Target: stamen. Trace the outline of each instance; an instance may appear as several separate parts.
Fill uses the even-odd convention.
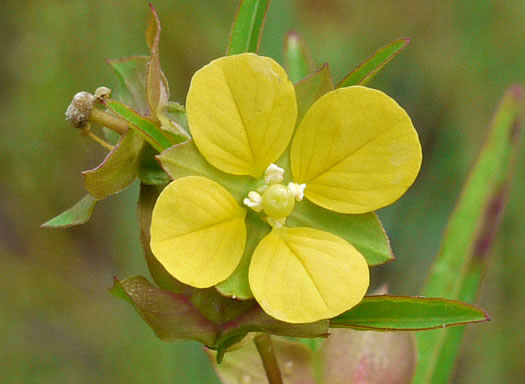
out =
[[[267,219],[266,220],[271,227],[276,229],[280,228],[284,226],[286,222],[286,217],[280,218],[276,218],[269,216],[265,218]]]
[[[292,182],[291,181],[288,185],[289,190],[291,191],[297,201],[302,201],[304,197],[304,191],[306,187],[306,184],[299,184]]]
[[[263,208],[263,201],[262,196],[258,193],[254,191],[250,191],[248,194],[248,197],[243,200],[243,203],[250,208],[256,212],[261,212]]]
[[[279,183],[283,181],[284,169],[279,167],[273,163],[268,166],[268,167],[265,172],[264,180],[265,178],[265,183],[269,185]]]

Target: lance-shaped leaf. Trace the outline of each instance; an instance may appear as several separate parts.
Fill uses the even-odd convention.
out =
[[[356,215],[346,215],[324,209],[306,200],[296,204],[293,212],[287,219],[287,225],[291,227],[309,227],[314,228],[335,234],[344,239],[354,246],[365,258],[370,266],[381,264],[394,259],[389,240],[376,214],[371,213]]]
[[[130,107],[116,100],[103,100],[102,102],[114,113],[124,119],[129,123],[130,128],[136,131],[154,148],[159,152],[160,152],[174,144],[184,141],[186,138],[176,136],[168,132],[162,130],[150,119],[141,115]]]
[[[227,50],[227,55],[232,55],[247,52],[252,52],[256,53],[258,50],[270,1],[271,0],[241,0],[231,29],[229,44]]]
[[[145,56],[134,56],[125,58],[107,61],[117,75],[118,83],[118,99],[124,103],[132,107],[143,115],[149,112],[149,107],[146,92],[146,87],[148,68],[148,63],[149,57]]]
[[[185,339],[196,340],[214,349],[229,339],[239,336],[243,336],[250,332],[264,332],[295,337],[326,337],[328,321],[323,321],[307,324],[288,324],[272,318],[263,312],[254,301],[241,301],[226,298],[217,293],[214,288],[203,290],[189,288],[185,293],[177,293],[163,290],[155,287],[144,278],[137,276],[120,281],[116,280],[111,292],[131,303],[146,322],[160,339],[166,341],[173,341]]]
[[[139,155],[144,143],[139,134],[129,128],[128,131],[122,136],[117,144],[100,165],[94,169],[83,172],[86,190],[97,199],[103,199],[112,194],[118,193],[134,181],[137,176],[139,161]]]
[[[501,219],[513,169],[512,165],[518,149],[521,124],[520,109],[523,97],[521,87],[515,86],[506,92],[494,116],[488,138],[471,172],[450,220],[437,257],[423,291],[424,296],[441,296],[471,301],[475,298],[486,266],[487,254]],[[447,332],[441,331],[418,335],[419,362],[414,383],[424,383],[430,381],[437,383],[448,382],[462,334],[461,332]]]
[[[400,331],[410,331],[425,330],[485,321],[489,320],[488,316],[481,310],[471,305],[457,301],[438,298],[406,297],[402,296],[381,295],[366,297],[354,308],[330,320],[330,327],[337,327],[367,330]]]
[[[402,51],[408,44],[410,42],[410,38],[399,38],[381,48],[363,62],[343,79],[336,87],[346,87],[354,85],[365,85],[388,63]]]
[[[86,223],[90,218],[95,206],[97,201],[94,197],[88,194],[72,207],[60,214],[54,218],[41,225],[41,227],[52,228],[65,228]]]
[[[291,81],[295,83],[304,78],[314,70],[310,53],[303,39],[294,31],[289,31],[285,39],[284,50],[285,68]]]

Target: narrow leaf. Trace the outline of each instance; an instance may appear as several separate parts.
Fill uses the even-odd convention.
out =
[[[227,55],[232,55],[247,52],[257,52],[259,47],[260,42],[268,8],[270,4],[270,0],[241,0],[237,11],[230,35],[230,40],[227,51]]]
[[[294,31],[289,31],[285,39],[284,50],[285,68],[291,81],[295,83],[304,78],[314,70],[312,60],[308,49],[303,39]]]
[[[72,207],[54,218],[41,225],[41,227],[50,228],[65,228],[86,223],[90,218],[94,208],[97,201],[94,197],[88,194]]]
[[[295,88],[298,107],[297,123],[300,123],[305,114],[312,104],[322,96],[328,92],[333,90],[334,88],[328,64],[324,64],[320,69],[295,84]]]
[[[97,199],[103,199],[110,195],[117,193],[121,191],[134,181],[137,176],[139,161],[139,156],[144,142],[141,136],[133,130],[128,130],[120,139],[118,143],[99,166],[91,170],[81,172],[84,176],[84,183],[87,191]]]
[[[151,145],[159,152],[181,141],[174,135],[162,130],[151,120],[142,116],[131,108],[120,102],[115,100],[103,100],[103,103],[113,112],[124,119],[127,120],[131,128],[136,131]]]
[[[330,327],[341,328],[349,328],[365,330],[400,331],[410,331],[425,330],[485,321],[490,320],[483,311],[471,305],[452,300],[437,298],[407,297],[401,296],[381,295],[365,297],[361,303],[354,308],[330,320]]]
[[[363,62],[343,79],[337,86],[337,88],[342,87],[346,87],[354,85],[365,85],[389,62],[403,50],[408,44],[410,42],[410,38],[399,38],[381,48]]]
[[[491,125],[489,135],[464,187],[456,207],[451,217],[437,257],[423,291],[423,295],[473,300],[476,296],[487,261],[487,254],[501,220],[512,173],[514,159],[518,149],[521,126],[520,108],[522,100],[522,89],[516,85],[505,94],[496,112]],[[451,349],[446,342],[458,345],[461,337],[459,332],[452,334],[445,332],[433,332],[418,335],[419,359],[415,383],[423,383],[431,380],[436,383],[448,381],[453,361],[450,357]],[[445,366],[437,365],[447,361]],[[436,375],[441,376],[439,381]]]

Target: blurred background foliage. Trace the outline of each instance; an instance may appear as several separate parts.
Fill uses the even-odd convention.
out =
[[[186,383],[217,383],[201,347],[193,343],[168,344],[158,341],[132,308],[107,293],[113,276],[148,275],[139,245],[135,208],[138,191],[136,183],[124,193],[99,203],[89,224],[66,230],[39,229],[39,225],[72,205],[84,195],[81,171],[96,166],[106,153],[65,123],[64,112],[73,95],[80,90],[92,91],[100,85],[115,87],[116,81],[105,59],[148,53],[143,34],[150,14],[145,0],[44,1],[5,1],[0,14],[0,105],[2,136],[0,143],[0,327],[0,369],[5,383],[54,383],[58,382],[137,383],[163,382]],[[398,0],[394,1],[274,0],[269,12],[260,52],[282,62],[282,42],[289,28],[298,31],[310,45],[312,57],[318,65],[328,60],[336,82],[367,56],[396,37],[411,36],[412,44],[369,84],[390,94],[409,112],[420,135],[425,155],[422,171],[413,188],[395,205],[379,212],[390,237],[397,261],[373,270],[375,286],[386,281],[394,294],[419,293],[461,186],[485,136],[490,117],[505,88],[515,82],[525,82],[525,2],[520,0],[458,1]],[[525,214],[525,153],[522,149],[505,218],[492,252],[493,261],[478,303],[492,315],[491,323],[469,326],[454,381],[460,383],[522,383],[525,378],[525,332],[522,325],[525,314]],[[224,54],[237,0],[156,0],[155,5],[162,21],[161,62],[170,83],[173,99],[183,103],[192,73],[213,59]]]

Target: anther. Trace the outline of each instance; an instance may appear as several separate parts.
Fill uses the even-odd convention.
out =
[[[279,167],[273,163],[269,165],[265,171],[264,179],[266,184],[270,185],[273,184],[281,183],[283,181],[284,169]]]

